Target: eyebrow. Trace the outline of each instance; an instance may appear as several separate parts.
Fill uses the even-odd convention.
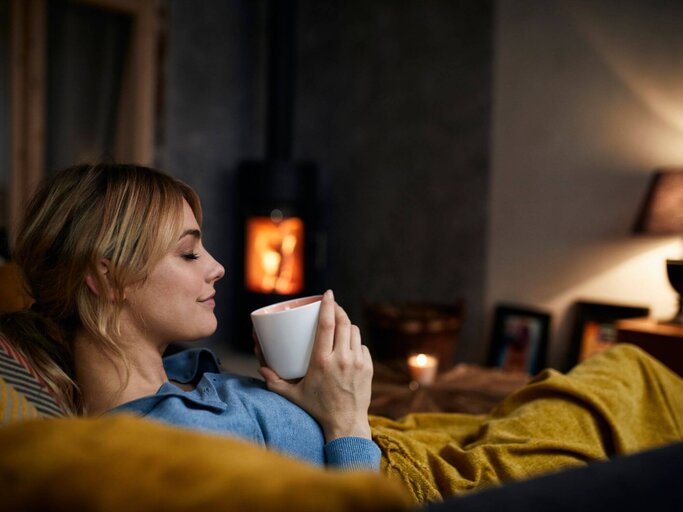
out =
[[[200,230],[196,229],[188,229],[183,232],[179,238],[179,240],[189,235],[201,240],[201,234]]]

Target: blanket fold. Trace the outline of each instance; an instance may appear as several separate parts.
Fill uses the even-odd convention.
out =
[[[372,436],[383,451],[382,471],[402,483],[411,493],[415,502],[438,501],[449,495],[460,495],[470,490],[503,483],[615,456],[644,450],[683,439],[683,379],[640,349],[624,344],[589,359],[565,375],[553,370],[544,370],[526,386],[511,395],[486,415],[415,413],[398,420],[371,416]]]

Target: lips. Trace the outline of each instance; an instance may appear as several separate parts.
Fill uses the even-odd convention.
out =
[[[214,293],[209,296],[203,299],[199,299],[198,302],[209,305],[215,305],[215,299],[214,301],[215,293]]]

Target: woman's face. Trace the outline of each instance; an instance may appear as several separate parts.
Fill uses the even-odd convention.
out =
[[[125,294],[126,302],[123,313],[123,323],[124,333],[140,336],[160,346],[164,346],[172,341],[187,341],[209,336],[216,330],[217,322],[214,312],[214,283],[224,276],[224,269],[208,252],[202,245],[200,228],[188,203],[184,200],[184,216],[182,233],[176,244],[152,270],[143,284],[128,288]]]

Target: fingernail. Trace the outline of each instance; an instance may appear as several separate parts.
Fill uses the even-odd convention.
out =
[[[330,289],[328,289],[324,294],[327,299],[332,299],[334,298],[333,291]]]

